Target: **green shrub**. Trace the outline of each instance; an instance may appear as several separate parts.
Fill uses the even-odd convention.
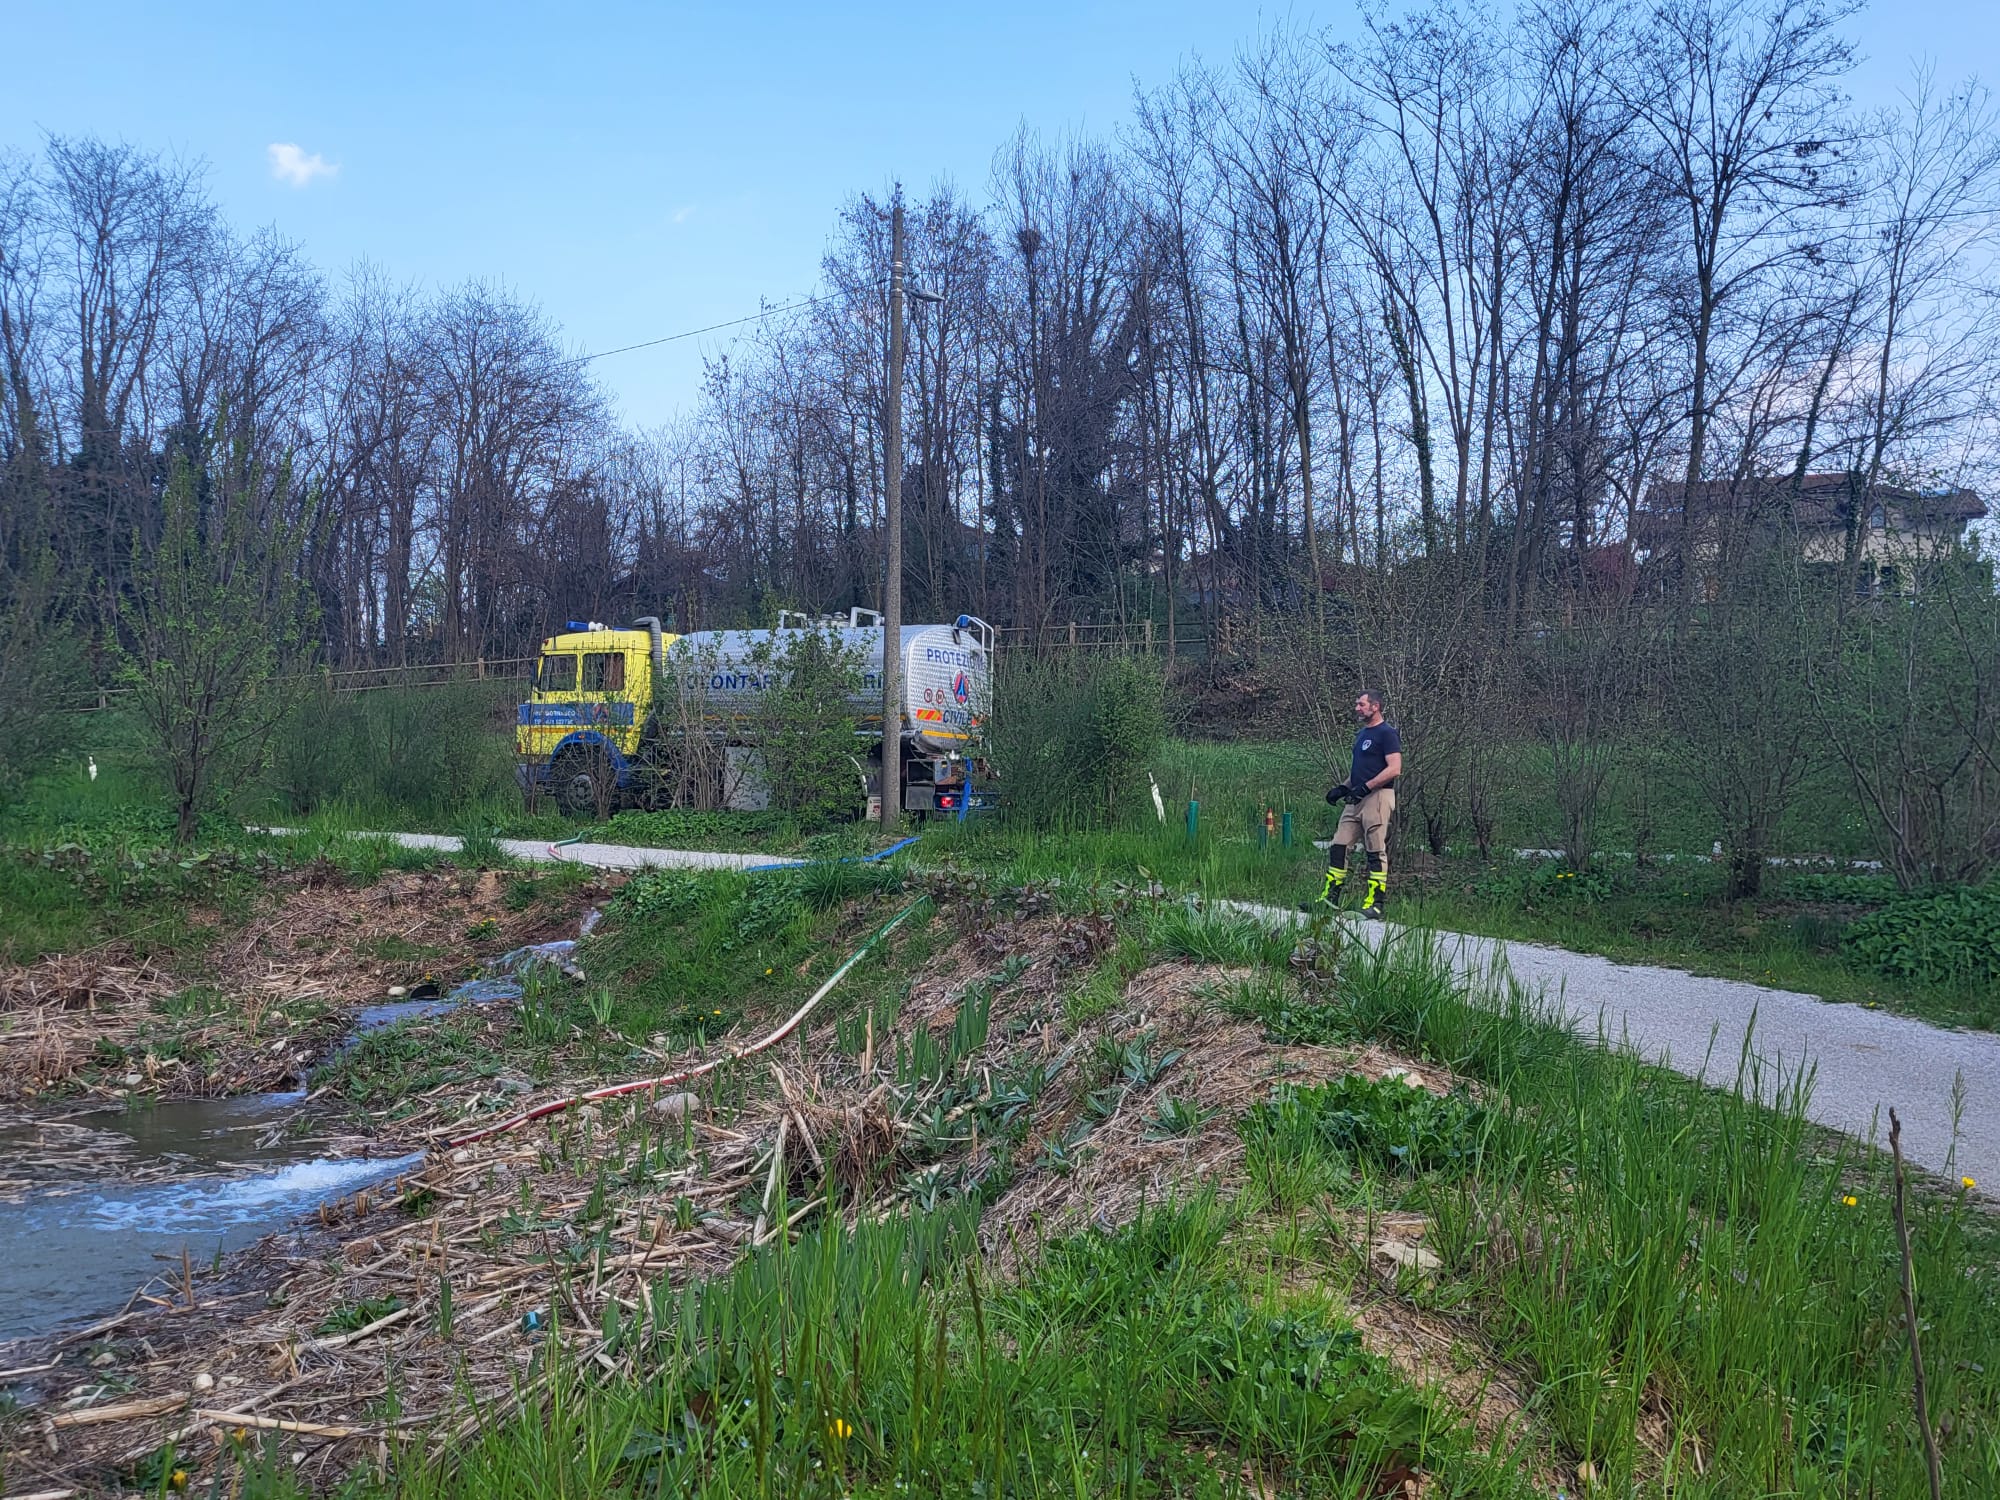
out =
[[[394,817],[399,811],[429,818],[455,818],[472,804],[513,796],[513,738],[505,720],[517,685],[473,682],[434,687],[343,693],[322,689],[302,697],[273,740],[269,777],[272,790],[292,814],[305,815],[339,801]]]
[[[1902,979],[1938,983],[2000,983],[2000,884],[1980,887],[1949,887],[1903,896],[1860,919],[1849,928],[1844,945],[1856,959],[1881,972]]]
[[[1145,770],[1160,752],[1167,732],[1164,678],[1156,662],[1134,657],[1089,658],[1074,654],[1058,661],[1004,661],[998,675],[991,750],[1010,815],[1038,827],[1105,825],[1142,806]]]
[[[53,706],[77,684],[86,681],[81,649],[69,635],[46,628],[42,602],[19,593],[20,583],[0,567],[0,634],[8,643],[0,655],[0,810],[22,794],[29,780],[48,772],[77,739],[77,718],[60,712]]]
[[[1899,892],[1892,878],[1877,874],[1809,872],[1792,872],[1784,876],[1778,893],[1783,897],[1798,902],[1879,906],[1895,900]]]
[[[327,804],[350,795],[359,765],[359,737],[355,731],[356,705],[352,697],[345,699],[323,686],[301,696],[292,713],[273,740],[270,779],[287,812],[303,816],[314,814]]]
[[[759,644],[750,655],[753,665],[773,678],[773,685],[758,697],[756,714],[763,773],[773,806],[789,814],[810,832],[854,816],[864,801],[856,750],[858,724],[845,705],[862,683],[861,651],[847,646],[836,632],[807,629],[787,635],[781,650],[773,640]]]
[[[622,922],[648,923],[691,916],[709,897],[712,891],[699,874],[685,869],[651,869],[634,876],[619,890],[606,907],[607,916]]]

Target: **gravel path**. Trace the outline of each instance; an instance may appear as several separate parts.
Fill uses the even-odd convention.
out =
[[[1893,1104],[1902,1120],[1905,1153],[1938,1174],[1974,1177],[1983,1195],[2000,1197],[2000,1034],[1940,1029],[1910,1018],[1799,993],[1663,968],[1629,965],[1563,949],[1441,932],[1436,938],[1459,971],[1476,979],[1503,970],[1556,1005],[1579,1034],[1626,1041],[1651,1061],[1725,1086],[1734,1079],[1746,1033],[1771,1076],[1790,1075],[1804,1062],[1815,1070],[1808,1112],[1821,1125],[1887,1144],[1887,1111]],[[676,867],[742,869],[784,863],[775,856],[575,843],[554,850],[544,841],[501,839],[498,845],[513,857],[534,861],[564,860],[609,869]],[[388,834],[406,847],[456,851],[460,841],[450,835]],[[1355,933],[1373,945],[1404,934],[1401,926],[1348,919]],[[1273,921],[1298,922],[1299,912],[1226,901],[1218,905]],[[1962,1104],[1954,1150],[1953,1111],[1955,1088]]]

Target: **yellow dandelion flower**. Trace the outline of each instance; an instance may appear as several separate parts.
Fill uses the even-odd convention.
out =
[[[177,1469],[171,1473],[168,1482],[169,1487],[177,1491],[184,1490],[188,1483],[189,1476],[185,1470]]]
[[[1975,1179],[1969,1176],[1965,1176],[1961,1178],[1962,1186],[1968,1190],[1974,1189],[1977,1185]]]
[[[852,1426],[844,1420],[836,1418],[827,1426],[829,1435],[839,1440],[844,1440],[850,1437],[854,1430]]]
[[[770,976],[774,971],[772,967],[768,967],[764,972],[766,976]]]
[[[1844,1206],[1853,1207],[1857,1205],[1858,1200],[1855,1196],[1849,1195],[1843,1197],[1842,1201]]]

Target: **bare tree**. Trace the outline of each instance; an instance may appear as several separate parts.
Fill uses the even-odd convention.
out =
[[[1694,487],[1707,473],[1709,428],[1741,371],[1729,356],[1758,292],[1776,270],[1798,257],[1817,255],[1824,228],[1813,221],[1820,211],[1842,207],[1854,189],[1847,162],[1854,135],[1839,107],[1838,79],[1853,66],[1853,46],[1834,29],[1855,10],[1854,2],[1824,6],[1804,0],[1670,0],[1638,34],[1639,65],[1621,78],[1627,100],[1656,140],[1653,173],[1658,192],[1678,210],[1682,267],[1676,308],[1683,326],[1687,366],[1685,482]],[[1683,566],[1689,549],[1683,532]]]

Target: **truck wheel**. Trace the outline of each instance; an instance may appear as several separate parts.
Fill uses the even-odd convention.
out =
[[[551,765],[549,784],[559,809],[569,816],[591,816],[609,807],[616,787],[615,772],[607,755],[597,747],[572,747],[559,753]]]

